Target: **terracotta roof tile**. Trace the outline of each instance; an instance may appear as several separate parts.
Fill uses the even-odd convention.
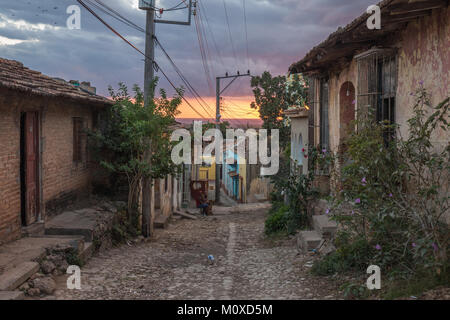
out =
[[[90,94],[64,81],[52,78],[34,70],[27,68],[21,63],[17,61],[0,58],[0,87],[5,87],[10,89],[28,92],[38,95],[57,97],[62,97],[84,102],[107,105],[113,104],[113,101],[101,96]]]

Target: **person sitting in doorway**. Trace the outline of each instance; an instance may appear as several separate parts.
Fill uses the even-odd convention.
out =
[[[207,216],[208,214],[208,209],[209,205],[207,196],[205,192],[201,192],[200,198],[200,202],[199,207],[203,216]]]

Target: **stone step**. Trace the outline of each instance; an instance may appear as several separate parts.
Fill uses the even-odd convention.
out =
[[[313,227],[315,231],[324,237],[329,238],[333,237],[337,230],[337,223],[334,221],[329,219],[329,217],[325,215],[317,215],[312,217]]]
[[[93,230],[89,229],[81,229],[65,227],[63,228],[51,227],[45,229],[45,235],[49,235],[74,236],[80,235],[83,236],[85,241],[89,242],[93,241]]]
[[[317,199],[319,200],[315,201],[313,205],[314,209],[314,215],[321,215],[325,214],[327,209],[329,209],[329,205],[327,201],[323,199]]]
[[[9,270],[3,273],[0,277],[0,291],[11,291],[17,288],[25,282],[34,274],[38,272],[40,267],[38,263],[30,261],[28,262],[24,262]]]
[[[84,242],[84,247],[82,251],[79,256],[80,256],[80,259],[85,263],[90,259],[93,254],[95,249],[93,243],[94,242]]]
[[[22,227],[22,237],[26,237],[41,236],[45,234],[45,226],[44,222],[37,222],[25,227]]]
[[[169,221],[169,217],[164,216],[160,214],[155,217],[154,226],[156,228],[164,229],[167,228]]]
[[[82,210],[68,211],[61,214],[53,218],[46,222],[45,229],[45,235],[68,235],[72,236],[77,235],[82,235],[86,242],[93,242],[93,233],[96,223],[96,215],[94,214],[96,211],[92,209],[84,209]]]
[[[25,296],[24,292],[20,291],[0,291],[0,300],[22,300],[26,297]]]
[[[299,248],[304,251],[309,251],[318,248],[323,240],[323,239],[320,234],[315,231],[302,231],[298,233],[297,239],[297,243]]]

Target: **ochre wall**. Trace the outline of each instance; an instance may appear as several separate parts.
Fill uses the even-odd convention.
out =
[[[431,99],[432,104],[436,105],[450,95],[450,8],[445,9],[433,10],[432,16],[421,18],[415,22],[409,23],[407,28],[403,31],[398,56],[398,84],[396,110],[396,122],[401,125],[402,136],[405,136],[407,129],[407,119],[411,117],[415,98],[411,94],[416,88],[420,87],[420,82],[423,81],[423,86],[432,94]],[[448,132],[445,134],[441,129],[437,135],[433,137],[433,142],[437,145],[441,145],[449,142]]]

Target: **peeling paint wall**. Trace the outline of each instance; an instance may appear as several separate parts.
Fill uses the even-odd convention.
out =
[[[406,120],[412,116],[412,108],[414,104],[414,97],[410,94],[420,86],[421,81],[423,81],[423,85],[432,95],[431,100],[432,104],[436,105],[450,95],[450,8],[446,9],[433,10],[432,16],[422,18],[415,22],[409,24],[407,28],[403,31],[398,56],[398,81],[396,111],[396,122],[401,125],[402,136],[406,136],[407,128]],[[432,140],[437,145],[442,145],[449,142],[448,134],[441,130]]]
[[[341,138],[341,123],[340,114],[341,116],[339,101],[340,103],[340,90],[343,84],[347,82],[351,82],[356,89],[357,85],[357,80],[358,72],[357,63],[355,59],[353,59],[349,66],[343,70],[338,74],[334,74],[330,75],[329,86],[330,93],[329,102],[329,113],[330,135],[330,147],[332,151],[337,152],[340,144]]]
[[[407,121],[412,115],[415,97],[411,94],[422,84],[431,95],[431,102],[435,106],[450,95],[450,8],[434,10],[430,16],[422,17],[411,23],[398,35],[392,35],[398,38],[395,46],[398,50],[397,54],[398,60],[398,79],[395,110],[395,120],[400,126],[401,135],[405,138],[408,130]],[[330,147],[334,154],[338,152],[341,140],[342,131],[340,130],[342,123],[340,108],[340,89],[345,82],[350,81],[358,92],[358,66],[355,57],[347,67],[337,73],[329,73],[329,119]],[[449,142],[448,132],[439,129],[432,139],[433,144],[439,149]],[[320,101],[315,108],[315,127],[314,131],[315,141],[320,141]],[[315,101],[319,101],[319,81],[316,80],[317,88],[315,95]],[[332,191],[334,189],[332,180]]]

